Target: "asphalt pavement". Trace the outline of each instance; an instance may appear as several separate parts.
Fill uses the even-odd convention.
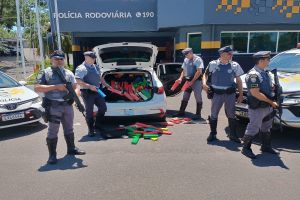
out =
[[[34,200],[49,199],[53,200],[70,199],[141,200],[159,199],[168,200],[180,200],[219,199],[232,200],[236,199],[293,200],[298,200],[300,195],[300,144],[300,130],[285,129],[283,133],[273,132],[273,145],[281,154],[277,156],[260,153],[259,139],[253,146],[253,151],[258,155],[258,159],[252,160],[245,157],[240,153],[241,145],[230,142],[226,136],[227,121],[223,110],[220,114],[218,129],[218,136],[220,140],[211,144],[207,144],[206,139],[209,133],[209,125],[200,123],[190,124],[181,124],[169,127],[174,134],[161,136],[158,141],[142,140],[136,145],[131,145],[131,139],[126,138],[123,133],[115,130],[116,126],[127,122],[114,120],[106,121],[104,128],[110,139],[104,140],[98,135],[94,138],[86,138],[87,128],[82,115],[76,109],[74,123],[76,139],[76,144],[88,153],[82,156],[67,156],[65,143],[61,129],[59,134],[58,153],[59,162],[55,165],[47,165],[48,152],[45,140],[48,126],[42,123],[0,130],[0,150],[1,154],[0,173],[0,200],[27,199]],[[168,114],[172,113],[179,108],[181,95],[174,97],[168,98]],[[205,99],[203,117],[207,118],[209,111],[209,101]],[[195,109],[195,102],[193,98],[186,109],[191,114]],[[246,124],[239,124],[239,132],[241,136]]]

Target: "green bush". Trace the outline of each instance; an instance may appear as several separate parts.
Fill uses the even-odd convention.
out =
[[[36,84],[36,78],[39,72],[40,71],[37,71],[35,72],[28,77],[27,80],[26,79],[28,85]],[[44,63],[45,68],[51,67],[51,63],[50,59],[46,59],[45,58]],[[64,68],[65,66],[65,68],[71,70],[69,71],[73,71],[74,67],[73,69],[73,65],[68,66],[65,64]]]

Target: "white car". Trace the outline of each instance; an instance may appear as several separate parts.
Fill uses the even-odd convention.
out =
[[[96,63],[101,67],[102,76],[106,82],[119,92],[119,94],[109,91],[103,91],[107,94],[106,99],[107,111],[105,114],[106,117],[137,117],[150,116],[157,117],[161,119],[165,119],[166,113],[166,97],[163,85],[157,76],[153,68],[155,64],[158,51],[157,47],[153,45],[145,43],[112,43],[108,44],[96,46],[93,50],[97,53]]]
[[[16,126],[32,123],[39,121],[41,117],[43,109],[41,106],[41,100],[38,94],[23,85],[25,83],[23,82],[20,83],[4,73],[0,71],[0,129]]]
[[[300,49],[293,49],[281,53],[272,58],[269,65],[268,70],[272,71],[270,70],[277,68],[280,85],[282,86],[283,92],[282,97],[284,98],[282,103],[284,106],[282,110],[282,125],[296,128],[300,128]],[[241,119],[248,118],[248,107],[246,98],[247,92],[247,88],[245,82],[245,74],[241,77],[243,81],[244,95],[244,102],[236,105],[236,116]],[[274,122],[279,125],[280,120],[276,117]]]

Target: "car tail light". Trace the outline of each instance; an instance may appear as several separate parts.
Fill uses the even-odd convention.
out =
[[[300,43],[297,44],[297,49],[300,49]]]
[[[162,94],[166,91],[164,91],[164,87],[162,86],[160,87],[158,87],[157,92],[158,94]]]

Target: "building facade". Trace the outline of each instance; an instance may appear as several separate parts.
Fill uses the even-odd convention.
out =
[[[149,42],[159,46],[158,62],[165,62],[182,61],[181,50],[191,46],[196,54],[201,54],[206,64],[218,56],[217,51],[221,46],[232,45],[234,52],[234,60],[238,61],[246,71],[252,66],[252,54],[261,50],[268,50],[275,54],[288,49],[295,48],[300,39],[300,0],[177,0],[62,0],[58,0],[58,8],[59,26],[61,32],[72,32],[73,42],[72,48],[74,56],[74,64],[77,65],[83,61],[82,52],[93,48],[98,45],[113,42]],[[53,1],[48,1],[49,5],[53,31],[55,31],[55,16]]]

